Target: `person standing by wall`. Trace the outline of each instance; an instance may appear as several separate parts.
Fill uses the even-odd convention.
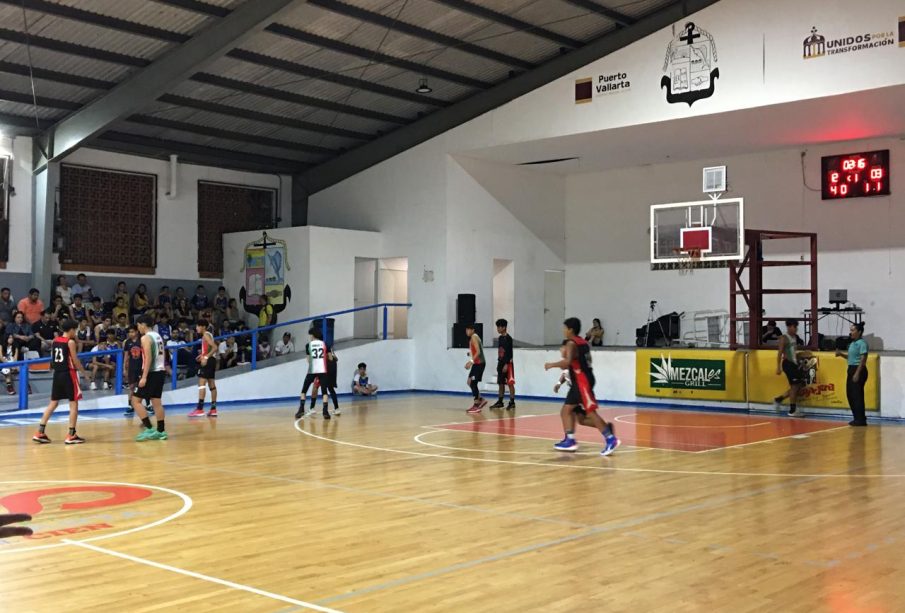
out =
[[[592,326],[586,334],[585,339],[593,347],[603,347],[604,330],[599,319],[595,317],[592,322]]]
[[[274,324],[274,312],[273,307],[270,303],[267,295],[263,294],[260,298],[261,301],[259,313],[259,320],[258,327],[261,328]],[[270,340],[270,330],[259,333],[259,341],[263,339]]]
[[[847,397],[853,416],[853,420],[849,422],[849,426],[862,427],[867,425],[865,409],[864,390],[869,374],[866,364],[868,353],[868,344],[863,338],[865,323],[852,324],[850,331],[851,342],[846,353],[840,350],[835,351],[837,356],[846,358],[848,363],[846,389]]]

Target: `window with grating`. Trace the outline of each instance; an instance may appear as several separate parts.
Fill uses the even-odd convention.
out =
[[[59,247],[61,268],[65,270],[154,274],[156,269],[157,195],[157,175],[131,173],[71,165],[62,165],[60,180],[59,218],[55,231]]]
[[[273,227],[275,216],[276,190],[203,181],[198,181],[198,270],[201,277],[221,278],[223,274],[223,246],[222,237],[224,233],[267,229]]]

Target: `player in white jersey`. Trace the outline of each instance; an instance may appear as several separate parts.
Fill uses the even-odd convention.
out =
[[[132,406],[140,418],[143,428],[142,432],[136,437],[135,441],[160,440],[167,440],[168,436],[165,430],[165,411],[161,399],[166,376],[166,371],[164,342],[158,333],[153,331],[154,319],[148,315],[144,315],[138,318],[137,326],[141,335],[142,357],[142,375],[133,393]],[[149,399],[153,407],[156,419],[156,430],[152,427],[147,411],[142,403],[142,399]]]
[[[308,358],[308,371],[304,381],[302,390],[300,396],[300,404],[298,410],[295,415],[296,419],[312,414],[313,410],[305,413],[305,403],[308,390],[315,382],[327,376],[328,369],[327,362],[327,348],[323,338],[322,331],[316,327],[312,327],[309,331],[310,342],[306,345],[306,351]],[[324,418],[329,418],[327,413]]]

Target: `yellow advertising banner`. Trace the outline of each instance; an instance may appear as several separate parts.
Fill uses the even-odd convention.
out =
[[[813,357],[804,367],[807,384],[800,394],[798,404],[805,407],[815,407],[839,409],[849,409],[846,395],[847,361],[829,352],[812,352]],[[749,402],[771,404],[774,398],[784,393],[790,387],[785,374],[777,375],[777,352],[773,350],[759,350],[750,352],[748,365],[749,383]],[[865,389],[865,405],[867,410],[879,411],[879,355],[869,354],[867,360],[867,367],[869,375]]]
[[[650,397],[746,402],[745,353],[723,350],[690,350],[663,348],[659,349],[637,349],[636,354],[636,395]]]

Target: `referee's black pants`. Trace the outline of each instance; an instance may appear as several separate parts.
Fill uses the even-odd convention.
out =
[[[866,419],[864,395],[864,390],[869,374],[866,367],[862,368],[861,376],[857,382],[853,380],[854,375],[858,368],[857,366],[848,366],[847,374],[846,391],[848,400],[853,416],[854,422],[858,424],[867,424]]]

